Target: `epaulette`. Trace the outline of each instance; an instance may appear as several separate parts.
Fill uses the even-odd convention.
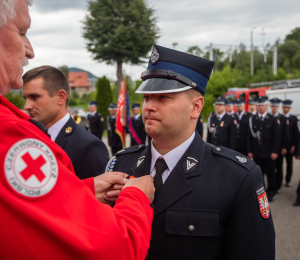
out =
[[[235,162],[248,170],[252,169],[255,165],[254,161],[247,157],[235,151],[224,147],[220,147],[210,146],[211,147],[214,154],[224,157],[230,160]]]
[[[139,151],[145,147],[145,145],[143,144],[139,145],[137,145],[126,148],[123,149],[114,154],[114,156],[119,156],[125,154],[133,153]]]

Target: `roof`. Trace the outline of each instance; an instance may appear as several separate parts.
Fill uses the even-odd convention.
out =
[[[70,86],[71,88],[80,87],[91,87],[88,80],[88,76],[87,72],[70,72],[68,73]]]

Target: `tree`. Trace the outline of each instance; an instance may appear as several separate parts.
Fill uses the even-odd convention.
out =
[[[204,53],[198,46],[194,45],[195,46],[190,46],[187,51],[187,53],[189,53],[193,55],[200,56]]]
[[[87,41],[87,50],[92,53],[94,60],[108,64],[113,64],[117,63],[117,82],[119,91],[123,79],[122,68],[122,63],[130,63],[136,65],[141,64],[155,42],[158,37],[158,29],[156,25],[156,18],[153,17],[154,11],[144,0],[90,0],[88,3],[88,15],[85,17],[83,30],[84,30],[83,36]]]
[[[97,91],[97,101],[98,105],[97,107],[97,111],[102,114],[103,117],[105,122],[104,126],[106,129],[106,123],[107,117],[109,114],[108,108],[110,103],[112,102],[112,97],[110,85],[110,81],[104,76],[104,77],[98,79],[96,83]]]
[[[68,66],[64,65],[57,68],[62,71],[65,75],[67,78],[68,80],[68,76],[69,70]]]
[[[15,91],[11,90],[8,94],[4,95],[6,96],[4,97],[14,105],[20,109],[24,109],[25,101],[25,100],[22,96],[21,91]]]

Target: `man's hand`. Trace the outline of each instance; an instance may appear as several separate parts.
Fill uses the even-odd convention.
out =
[[[287,153],[287,149],[283,148],[281,151],[282,156],[283,156]]]
[[[253,159],[253,153],[248,153],[248,157],[251,159]]]
[[[135,187],[139,189],[148,197],[151,202],[153,202],[155,189],[154,186],[154,179],[150,175],[146,175],[146,176],[135,178],[128,180],[128,181],[123,188],[124,189],[127,187]]]
[[[294,154],[295,146],[292,146],[290,150],[290,154]]]
[[[120,192],[125,184],[128,180],[124,178],[128,176],[128,175],[124,173],[118,172],[107,172],[95,177],[94,179],[95,195],[98,201],[99,201],[106,204],[110,204],[116,201],[117,198]]]
[[[271,156],[270,156],[273,161],[274,159],[274,161],[278,158],[278,154],[274,153],[271,153]]]

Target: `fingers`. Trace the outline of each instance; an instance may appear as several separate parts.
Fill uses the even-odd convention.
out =
[[[122,191],[120,190],[116,190],[112,191],[107,192],[106,196],[105,194],[105,199],[110,198],[118,197],[120,192]]]

